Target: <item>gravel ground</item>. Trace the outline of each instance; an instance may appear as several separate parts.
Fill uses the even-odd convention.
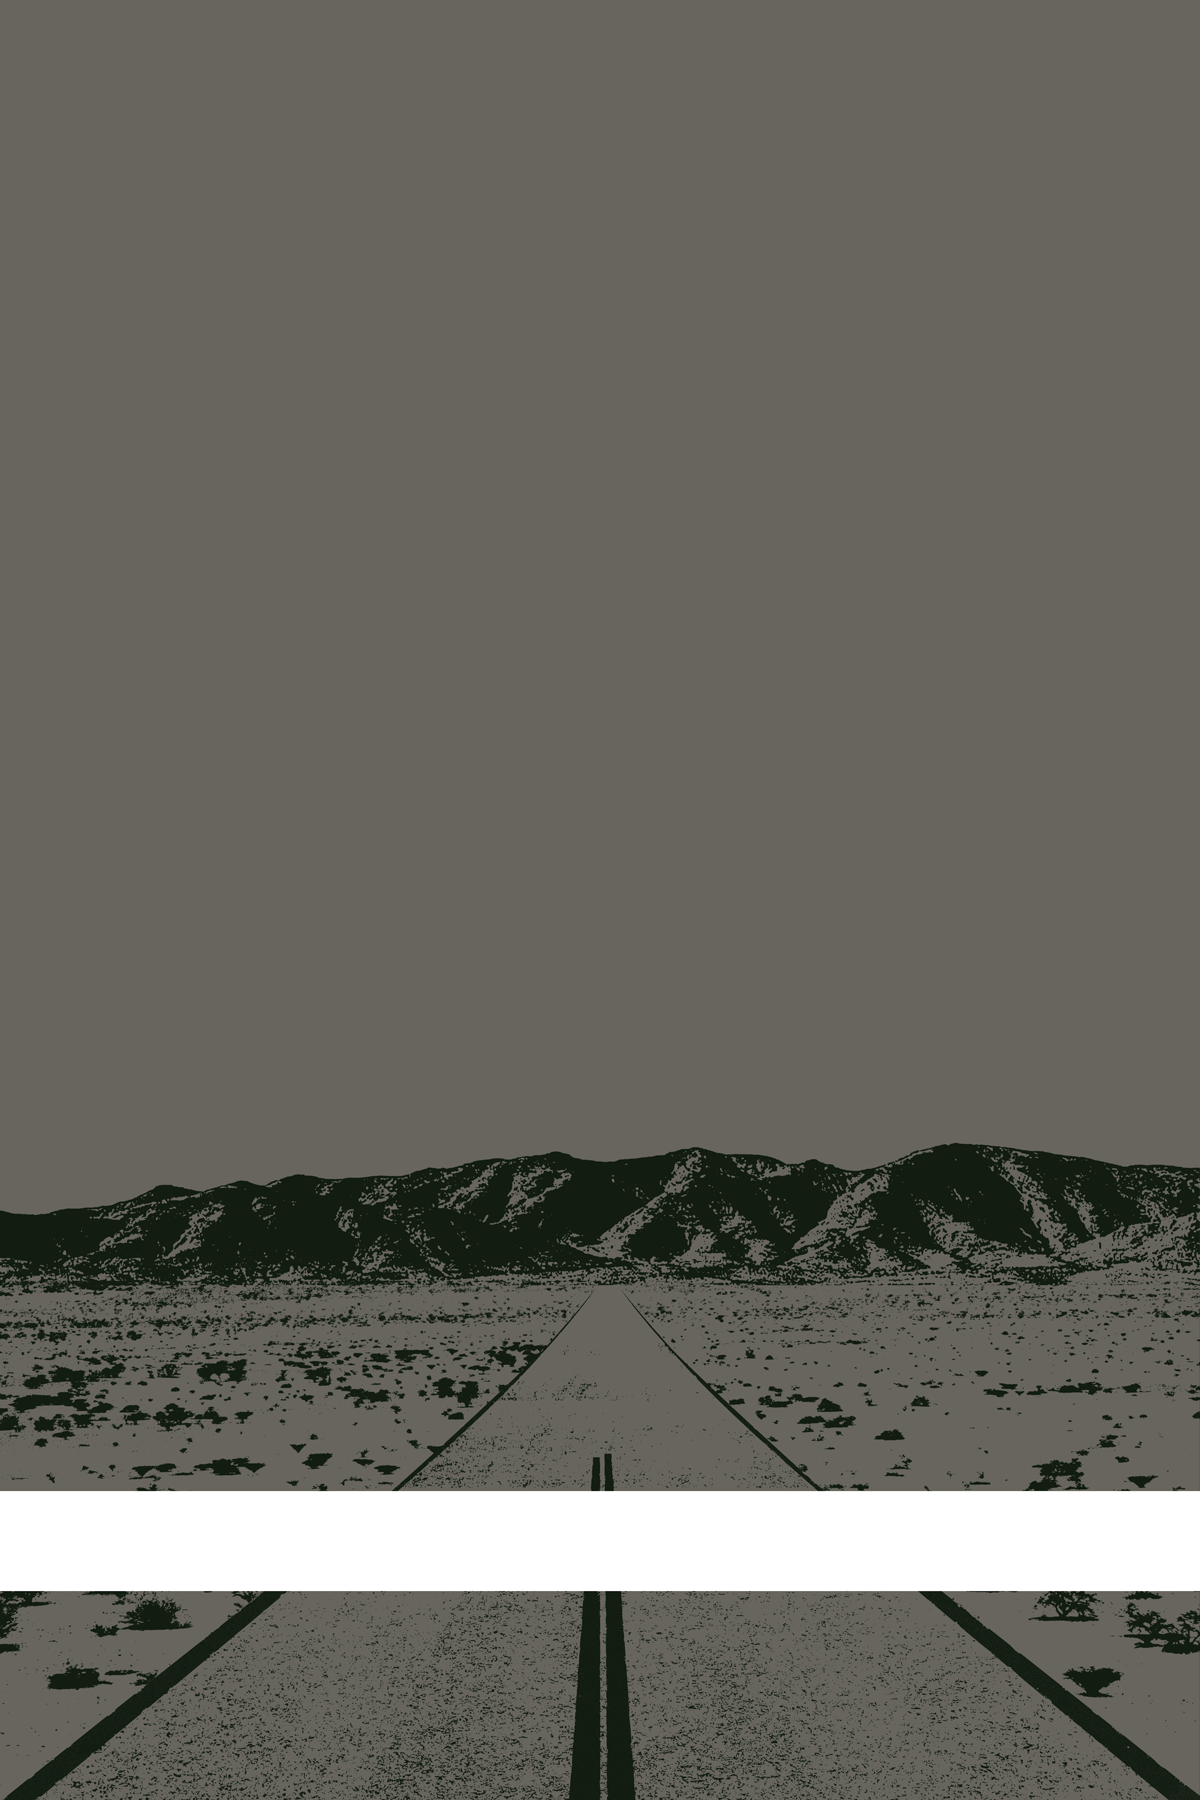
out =
[[[1153,1790],[922,1598],[912,1594],[722,1594],[626,1594],[625,1619],[637,1800],[674,1800],[691,1793],[729,1800],[792,1800],[803,1793],[834,1800],[1022,1800],[1036,1795],[1093,1796],[1095,1800],[1150,1800]]]
[[[502,1280],[351,1288],[284,1282],[226,1289],[194,1285],[87,1293],[6,1295],[0,1339],[0,1482],[16,1488],[87,1490],[114,1486],[187,1491],[392,1489],[530,1362],[587,1295],[587,1283]]]
[[[803,1479],[724,1409],[663,1345],[617,1287],[597,1287],[576,1317],[513,1388],[409,1485],[414,1488],[495,1489],[583,1489],[589,1487],[593,1455],[612,1450],[617,1485],[623,1489],[681,1490],[810,1489]]]
[[[345,1489],[393,1489],[520,1374],[589,1295],[588,1276],[343,1287],[281,1282],[234,1290],[200,1286],[5,1295],[0,1341],[0,1483],[18,1488]],[[1195,1278],[1123,1268],[1085,1273],[1052,1286],[937,1274],[794,1287],[709,1280],[632,1281],[623,1290],[716,1390],[823,1487],[1027,1489],[1054,1462],[1058,1486],[1153,1491],[1200,1487]],[[614,1324],[605,1367],[585,1373],[588,1429],[604,1428],[603,1406],[616,1400],[640,1487],[777,1485],[784,1465],[755,1481],[740,1464],[727,1478],[690,1482],[670,1444],[649,1450],[646,1372],[656,1393],[683,1395],[650,1361],[640,1373],[616,1287],[600,1285],[578,1321],[592,1331],[597,1312]],[[576,1443],[550,1444],[535,1417],[527,1421],[538,1465],[521,1469],[485,1443],[515,1401],[552,1407],[553,1356],[467,1436],[476,1464],[457,1445],[436,1485],[573,1486]],[[713,1430],[708,1409],[689,1415],[703,1439]],[[567,1335],[572,1357],[585,1354],[575,1324]],[[653,1429],[676,1429],[664,1413]]]
[[[955,1593],[950,1596],[1017,1650],[1044,1669],[1100,1717],[1108,1721],[1191,1787],[1200,1791],[1200,1655],[1165,1654],[1160,1648],[1140,1649],[1127,1632],[1126,1593],[1097,1593],[1094,1620],[1065,1622],[1054,1617],[1052,1609],[1038,1606],[1034,1593]],[[1121,1677],[1102,1698],[1088,1699],[1065,1671],[1082,1666],[1116,1668]],[[1155,1609],[1170,1620],[1200,1606],[1200,1594],[1163,1592],[1159,1597],[1135,1602],[1141,1610]]]
[[[1195,1277],[1125,1268],[1086,1273],[1047,1287],[961,1275],[927,1275],[794,1287],[707,1282],[637,1284],[630,1296],[686,1360],[822,1486],[911,1489],[1027,1489],[1048,1462],[1078,1465],[1076,1475],[1055,1477],[1059,1485],[1111,1490],[1200,1488],[1196,1323],[1200,1293]]]
[[[3,1642],[16,1650],[0,1655],[0,1766],[3,1770],[3,1792],[27,1778],[137,1691],[143,1677],[149,1677],[179,1658],[237,1609],[238,1601],[232,1593],[159,1592],[157,1596],[179,1602],[181,1626],[173,1630],[130,1630],[124,1618],[140,1594],[39,1592],[36,1603],[20,1609],[12,1635]],[[71,1664],[95,1671],[99,1679],[95,1686],[55,1690],[48,1687],[48,1677]],[[115,1634],[98,1637],[91,1628],[98,1623]]]
[[[373,1800],[442,1800],[453,1794],[503,1800],[561,1800],[569,1785],[580,1602],[578,1594],[291,1594],[281,1599],[51,1791],[92,1800],[173,1800],[236,1796],[242,1800],[324,1800],[333,1795]]]

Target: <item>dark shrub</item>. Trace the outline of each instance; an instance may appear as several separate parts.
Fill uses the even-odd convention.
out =
[[[1095,1593],[1071,1592],[1051,1592],[1038,1597],[1035,1605],[1052,1609],[1057,1618],[1082,1622],[1096,1620],[1095,1608],[1098,1597]]]
[[[1080,1686],[1086,1696],[1091,1698],[1104,1697],[1102,1690],[1121,1678],[1120,1672],[1114,1669],[1104,1667],[1088,1666],[1065,1671],[1066,1675]]]
[[[1037,1466],[1042,1479],[1029,1483],[1029,1491],[1046,1491],[1058,1489],[1059,1478],[1065,1478],[1070,1488],[1080,1491],[1083,1487],[1081,1461],[1077,1458],[1069,1461],[1055,1460]]]
[[[246,1359],[241,1359],[212,1361],[200,1364],[196,1367],[196,1376],[202,1382],[207,1382],[224,1377],[235,1383],[245,1379],[246,1369]]]
[[[125,1614],[125,1625],[132,1630],[162,1630],[186,1628],[188,1622],[179,1617],[181,1610],[180,1603],[172,1599],[149,1595],[140,1599]]]
[[[183,1424],[194,1416],[188,1411],[172,1401],[154,1415],[157,1423],[164,1429],[170,1429]]]
[[[1200,1611],[1193,1610],[1180,1614],[1177,1620],[1168,1625],[1163,1633],[1163,1653],[1180,1654],[1200,1653]]]
[[[117,1625],[106,1626],[98,1623],[91,1626],[91,1632],[99,1637],[106,1637],[116,1635],[119,1628]]]
[[[76,1370],[63,1366],[52,1369],[50,1379],[56,1382],[69,1382],[73,1388],[87,1385],[89,1377],[86,1371]]]
[[[884,1431],[876,1435],[876,1441],[889,1440],[903,1441],[903,1434],[898,1430],[893,1429]]]
[[[93,1687],[100,1684],[99,1671],[95,1668],[86,1668],[76,1664],[68,1664],[63,1670],[49,1676],[48,1687],[52,1689],[69,1689]]]
[[[49,1604],[39,1597],[41,1590],[30,1591],[7,1591],[0,1594],[0,1639],[10,1635],[15,1625],[15,1614],[23,1608]]]
[[[1141,1610],[1131,1601],[1125,1608],[1128,1635],[1136,1639],[1141,1647],[1149,1648],[1162,1637],[1167,1628],[1167,1621],[1162,1614],[1154,1610]]]

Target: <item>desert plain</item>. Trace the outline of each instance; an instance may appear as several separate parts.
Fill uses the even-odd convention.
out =
[[[587,1301],[596,1280],[576,1274],[341,1284],[288,1281],[75,1287],[7,1283],[0,1329],[0,1485],[7,1489],[395,1489],[505,1393]],[[1197,1333],[1200,1299],[1195,1276],[1128,1265],[1047,1280],[927,1272],[801,1284],[677,1277],[611,1282],[725,1405],[730,1406],[821,1488],[1165,1491],[1200,1487]],[[532,1450],[520,1485],[543,1486]]]

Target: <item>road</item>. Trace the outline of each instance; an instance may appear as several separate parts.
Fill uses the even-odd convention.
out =
[[[592,1457],[599,1450],[612,1452],[620,1469],[622,1488],[646,1490],[812,1490],[811,1485],[719,1399],[670,1351],[618,1287],[597,1287],[555,1340],[510,1388],[405,1484],[406,1489],[580,1489],[588,1486]]]
[[[563,1800],[570,1781],[580,1609],[578,1594],[353,1594],[286,1594],[49,1791],[58,1800],[215,1800],[220,1795],[272,1800],[327,1800],[327,1796],[363,1796],[365,1800],[442,1800],[449,1794],[489,1796],[489,1800]]]
[[[912,1800],[1034,1800],[1035,1796],[1089,1795],[1092,1800],[1148,1800],[1154,1790],[917,1594],[638,1594],[613,1595],[527,1594],[298,1594],[283,1596],[49,1791],[60,1800],[176,1800],[176,1796],[308,1800],[335,1794],[361,1800],[438,1800],[450,1793],[509,1800],[674,1800],[689,1794],[751,1800]],[[619,1740],[622,1717],[629,1719],[629,1747]]]
[[[637,1800],[675,1800],[689,1794],[775,1800],[811,1795],[827,1800],[895,1800],[1030,1799],[1034,1796],[1086,1795],[1091,1800],[1151,1800],[1151,1788],[917,1594],[626,1593],[624,1623]]]

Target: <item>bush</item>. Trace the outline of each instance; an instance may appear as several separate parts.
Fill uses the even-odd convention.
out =
[[[1200,1653],[1200,1611],[1192,1610],[1181,1614],[1177,1620],[1167,1625],[1162,1635],[1163,1639],[1162,1648],[1164,1653],[1179,1654]]]
[[[246,1358],[229,1360],[214,1360],[197,1365],[196,1372],[197,1377],[203,1384],[227,1376],[231,1382],[237,1383],[245,1379],[246,1369]]]
[[[1098,1597],[1095,1593],[1071,1592],[1051,1592],[1038,1597],[1035,1603],[1038,1607],[1050,1607],[1058,1619],[1081,1622],[1094,1621],[1097,1616],[1094,1609]]]
[[[161,1630],[186,1628],[189,1622],[178,1617],[181,1611],[180,1603],[172,1599],[146,1595],[125,1613],[125,1625],[132,1630]]]
[[[1122,1678],[1119,1671],[1105,1667],[1087,1666],[1066,1671],[1066,1676],[1075,1681],[1082,1689],[1086,1697],[1106,1697],[1101,1690]]]
[[[97,1623],[90,1628],[93,1634],[99,1637],[106,1637],[116,1635],[118,1631],[119,1627],[116,1625],[107,1626]]]
[[[76,1664],[68,1664],[65,1669],[49,1676],[48,1687],[52,1689],[68,1689],[92,1687],[100,1684],[99,1670],[92,1668],[86,1668]]]
[[[1128,1635],[1136,1639],[1140,1647],[1151,1648],[1169,1627],[1162,1613],[1152,1610],[1141,1610],[1131,1601],[1126,1607],[1125,1611]]]
[[[23,1608],[44,1602],[38,1602],[38,1591],[0,1591],[0,1640],[11,1634],[15,1626],[17,1612]]]
[[[1049,1491],[1058,1489],[1059,1478],[1065,1478],[1072,1489],[1078,1490],[1083,1489],[1081,1461],[1077,1458],[1068,1461],[1054,1460],[1036,1466],[1040,1471],[1040,1479],[1030,1483],[1027,1491]]]

